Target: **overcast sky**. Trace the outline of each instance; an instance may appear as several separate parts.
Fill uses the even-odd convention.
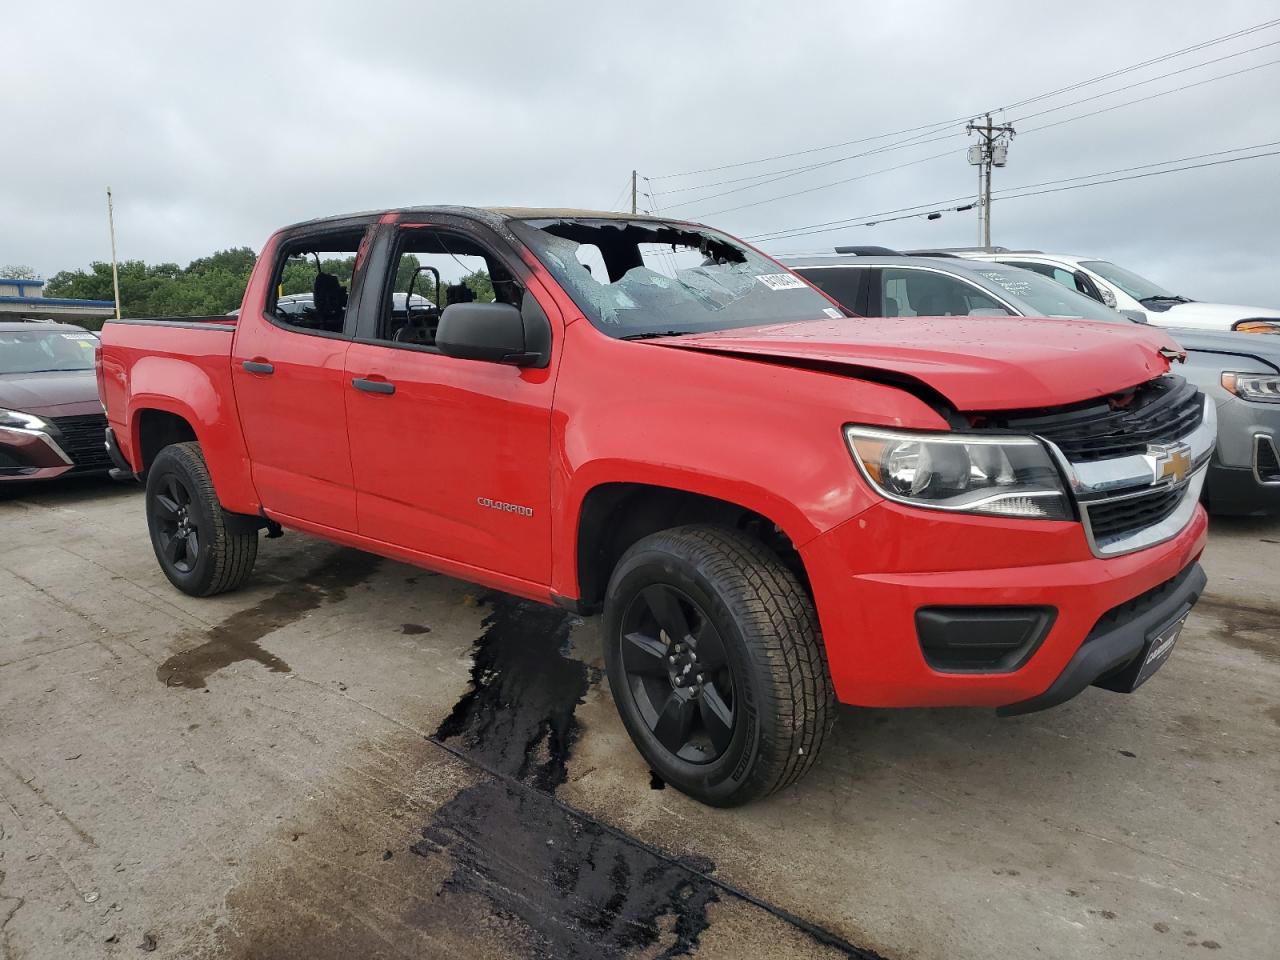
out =
[[[896,142],[891,138],[679,179],[660,176],[815,148],[956,118],[1025,99],[1280,16],[1275,2],[1025,3],[661,3],[298,3],[57,3],[9,5],[0,68],[4,134],[0,154],[0,263],[27,263],[46,275],[109,257],[104,190],[113,186],[120,257],[182,262],[228,246],[260,246],[274,227],[311,217],[378,207],[432,203],[610,206],[622,202],[631,168],[651,178],[657,209],[705,220],[743,237],[971,195],[977,183],[960,136],[841,162],[717,198],[688,202],[742,183],[667,191],[829,160]],[[1280,156],[995,204],[994,243],[1110,258],[1193,298],[1280,307]],[[1280,63],[1038,132],[1030,128],[1280,57],[1280,26],[1003,114],[1021,122],[997,190],[1280,140]],[[764,243],[774,253],[824,250],[839,242],[909,246],[975,244],[977,215],[968,211]],[[1270,42],[1273,46],[1036,118],[1024,115]],[[827,188],[823,185],[944,152],[947,156]],[[964,133],[962,121],[935,134]]]

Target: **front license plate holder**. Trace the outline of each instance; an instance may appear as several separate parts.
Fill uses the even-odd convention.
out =
[[[1192,608],[1189,604],[1176,615],[1149,633],[1139,654],[1118,672],[1098,681],[1097,685],[1114,691],[1128,693],[1136,690],[1167,662],[1175,646]]]

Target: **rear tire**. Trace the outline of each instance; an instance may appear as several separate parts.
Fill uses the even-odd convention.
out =
[[[758,799],[799,779],[811,767],[834,718],[834,697],[813,605],[794,574],[763,544],[731,529],[699,525],[675,528],[643,538],[626,552],[614,570],[605,599],[605,661],[615,703],[634,743],[659,778],[703,803],[726,808]]]
[[[146,486],[146,513],[153,548],[162,570],[173,585],[191,596],[209,596],[235,589],[242,585],[251,573],[256,558],[258,543],[257,531],[237,530],[233,518],[219,504],[198,442],[184,442],[162,448],[148,471]]]

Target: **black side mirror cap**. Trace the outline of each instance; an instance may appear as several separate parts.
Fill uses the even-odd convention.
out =
[[[545,314],[527,293],[523,311],[511,305],[496,302],[482,303],[478,302],[450,304],[442,311],[434,344],[445,355],[458,358],[503,363],[518,366],[546,367],[550,358],[550,326]],[[531,300],[535,309],[529,307]]]

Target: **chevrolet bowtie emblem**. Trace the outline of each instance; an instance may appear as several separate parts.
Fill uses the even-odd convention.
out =
[[[1155,475],[1152,483],[1161,483],[1167,481],[1174,484],[1182,482],[1191,470],[1192,460],[1190,448],[1184,442],[1174,444],[1152,444],[1148,446],[1148,455],[1152,458]]]

